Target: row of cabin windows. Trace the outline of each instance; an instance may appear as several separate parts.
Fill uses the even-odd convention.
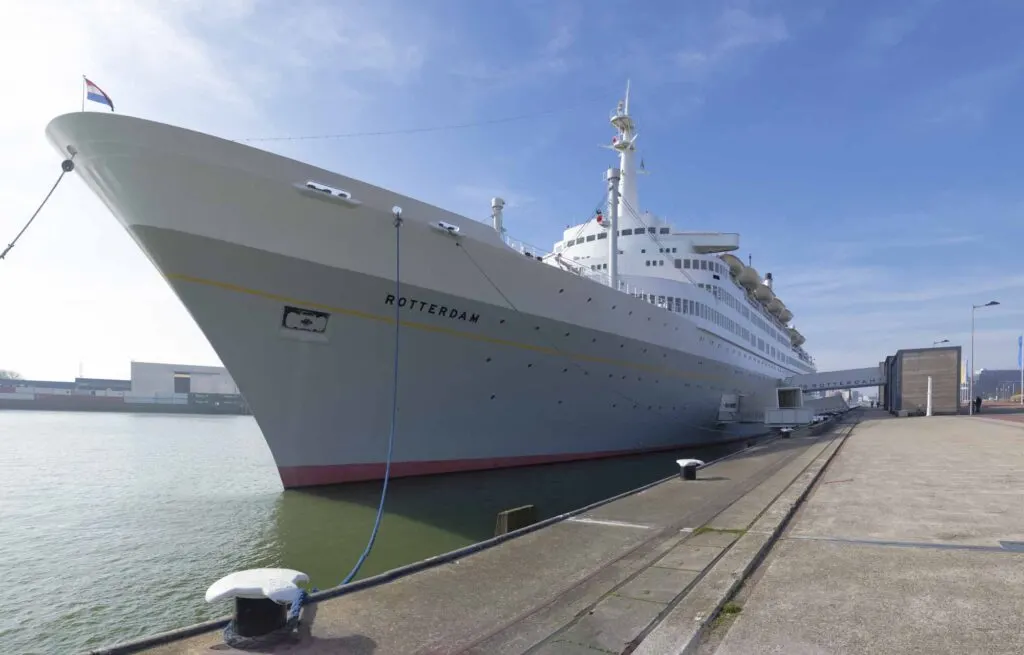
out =
[[[677,259],[675,262],[675,267],[690,270],[709,270],[719,275],[723,275],[727,273],[727,267],[719,262],[700,259]]]
[[[669,296],[649,294],[637,294],[637,297],[657,306],[674,312],[697,317],[711,322],[750,342],[754,346],[767,355],[776,358],[782,354],[762,339],[753,337],[747,329],[707,304],[688,299]],[[709,291],[713,291],[710,285],[698,285]]]
[[[747,304],[742,302],[727,290],[717,285],[698,284],[699,287],[709,290],[719,299],[734,309],[746,319],[750,321],[756,326],[784,346],[791,346],[790,340],[784,338],[782,334],[772,326]],[[743,338],[755,345],[748,335]]]
[[[756,311],[752,312],[748,304],[742,303],[732,295],[726,292],[724,300],[742,314],[746,318],[752,321],[760,328],[782,345],[787,346],[791,345],[791,340],[768,321],[759,316]],[[718,275],[728,275],[728,267],[721,263],[714,261],[692,259],[675,259],[675,268],[695,270],[708,270]]]
[[[601,232],[570,240],[565,242],[564,247],[568,247],[579,244],[607,238],[607,232]],[[619,236],[641,235],[645,234],[644,228],[637,228],[635,229],[624,229],[618,232]],[[659,234],[659,228],[646,228],[648,234]],[[670,234],[670,228],[660,228],[660,234]]]
[[[749,304],[743,303],[732,294],[719,286],[699,284],[700,288],[705,288],[712,292],[717,298],[732,307],[746,319],[754,323],[757,327],[787,348],[791,346],[791,340],[756,312],[751,310]],[[797,365],[797,360],[785,354],[783,350],[770,345],[765,348],[763,339],[757,339],[745,328],[740,327],[731,319],[724,317],[733,327],[728,329],[749,342],[760,350],[793,365]],[[702,270],[711,271],[717,275],[728,275],[728,267],[722,263],[703,259],[688,259],[675,259],[674,264],[676,269]],[[645,260],[646,267],[664,266],[664,260]],[[607,264],[591,265],[591,270],[607,270]],[[660,248],[658,252],[667,253],[670,248]],[[596,238],[605,238],[606,234],[600,233]],[[591,235],[585,239],[594,240],[595,236]],[[638,233],[643,233],[641,228],[637,228]],[[582,242],[578,238],[575,243]],[[671,248],[672,253],[677,248]]]
[[[682,314],[709,320],[724,329],[739,337],[749,341],[754,346],[767,355],[776,357],[782,353],[766,343],[764,339],[757,339],[741,325],[713,307],[699,301],[686,298],[676,298],[672,296],[655,296],[651,294],[640,294],[636,296],[654,305]],[[710,285],[700,285],[710,292],[714,291]]]
[[[793,364],[797,361],[786,354],[785,351],[772,345],[754,334],[748,329],[727,316],[713,310],[712,321],[746,341],[753,347],[774,359]],[[766,323],[757,316],[750,312],[748,307],[742,306],[739,301],[726,290],[719,286],[710,284],[698,283],[698,287],[707,291],[723,302],[737,310],[749,320],[769,334],[775,335],[775,330],[769,329]],[[790,346],[789,342],[782,345]]]

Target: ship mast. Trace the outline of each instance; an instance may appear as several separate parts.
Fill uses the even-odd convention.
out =
[[[626,92],[624,100],[620,101],[615,112],[610,121],[617,133],[612,142],[611,148],[618,152],[620,161],[619,166],[620,173],[618,217],[620,222],[628,227],[640,227],[639,209],[637,199],[637,192],[635,158],[635,141],[637,136],[635,123],[629,113],[629,95],[630,85],[627,80]]]

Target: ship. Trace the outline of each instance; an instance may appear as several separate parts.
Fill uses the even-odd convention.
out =
[[[784,379],[816,369],[789,310],[775,293],[773,280],[732,254],[740,248],[738,233],[685,232],[638,205],[637,128],[629,109],[629,87],[610,116],[615,165],[594,178],[607,191],[607,202],[582,212],[548,252],[509,237],[502,198],[490,199],[490,222],[468,218],[368,183],[226,139],[131,116],[81,111],[56,117],[46,127],[47,138],[123,226],[180,299],[238,385],[268,445],[285,489],[382,479],[389,463],[393,478],[560,462],[717,444],[763,432],[763,411]]]

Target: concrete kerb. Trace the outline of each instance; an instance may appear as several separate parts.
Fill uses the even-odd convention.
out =
[[[673,609],[669,611],[638,645],[631,655],[687,655],[695,652],[703,636],[729,600],[763,560],[850,435],[856,426],[855,421],[845,433],[838,436],[794,481],[712,567]]]
[[[639,487],[591,504],[538,522],[529,526],[458,549],[387,571],[380,574],[341,586],[337,586],[310,594],[306,604],[312,604],[376,586],[483,551],[507,541],[590,511],[632,495],[638,494],[657,486],[678,478],[677,473]],[[127,655],[220,629],[224,628],[231,620],[231,615],[201,623],[174,629],[134,640],[88,651],[85,655]],[[698,469],[703,469],[743,454],[752,447],[766,445],[778,440],[780,436],[769,433],[763,433],[740,439],[731,440],[722,444],[744,441],[753,441],[752,445],[707,462]]]

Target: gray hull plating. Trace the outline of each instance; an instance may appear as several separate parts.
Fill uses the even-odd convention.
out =
[[[752,434],[758,425],[734,425],[731,432],[714,428],[722,393],[740,393],[764,399],[776,384],[763,376],[715,360],[561,322],[522,314],[510,308],[475,302],[404,284],[396,299],[394,282],[212,239],[158,228],[135,226],[133,234],[168,279],[233,376],[252,409],[288,487],[378,477],[390,426],[395,303],[401,304],[399,406],[394,455],[399,475],[521,464],[710,443]],[[282,323],[286,306],[327,314],[324,332],[291,329]]]

